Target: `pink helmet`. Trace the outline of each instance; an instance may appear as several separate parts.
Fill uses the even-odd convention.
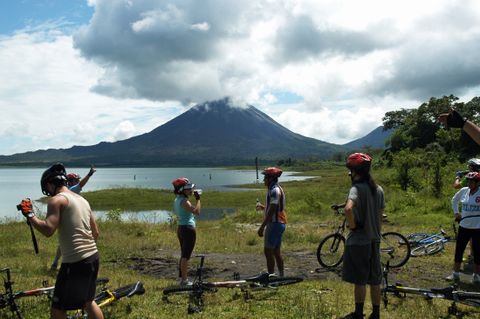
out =
[[[67,179],[67,181],[75,180],[79,180],[81,178],[79,174],[75,173],[70,173],[66,175]]]

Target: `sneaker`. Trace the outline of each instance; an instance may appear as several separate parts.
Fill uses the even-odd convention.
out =
[[[472,284],[476,285],[480,285],[480,275],[475,273],[472,276]]]
[[[193,282],[192,282],[187,279],[188,280],[181,280],[179,285],[182,287],[191,286],[193,285]]]
[[[445,278],[445,279],[450,281],[459,282],[460,280],[460,276],[459,272],[451,272],[453,273]]]
[[[341,318],[344,319],[363,319],[364,317],[363,313],[362,315],[358,315],[354,312],[353,312]]]

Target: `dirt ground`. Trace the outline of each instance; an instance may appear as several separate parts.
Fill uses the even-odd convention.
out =
[[[204,273],[205,278],[220,279],[233,279],[235,273],[239,273],[240,277],[245,277],[258,274],[262,272],[266,271],[266,262],[263,254],[258,254],[236,253],[231,254],[219,253],[205,253]],[[177,266],[179,257],[179,251],[159,250],[154,258],[131,258],[126,262],[130,268],[141,273],[164,279],[176,279],[178,275],[178,270]],[[285,276],[301,276],[306,279],[339,278],[340,268],[331,271],[321,268],[317,261],[316,256],[313,252],[284,252],[285,272]],[[199,263],[199,258],[191,257],[190,277],[194,277],[196,265]]]

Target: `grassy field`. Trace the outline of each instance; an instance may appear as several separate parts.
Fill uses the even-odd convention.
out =
[[[98,244],[101,255],[101,277],[109,277],[113,287],[141,280],[146,287],[146,294],[126,300],[104,309],[107,318],[160,318],[187,317],[187,298],[169,303],[162,302],[162,289],[174,283],[175,278],[161,278],[133,270],[130,260],[141,258],[156,258],[160,251],[177,251],[178,247],[175,225],[157,225],[111,221],[103,221],[99,224],[101,235]],[[352,287],[336,277],[328,277],[321,280],[307,280],[300,284],[271,291],[255,293],[252,299],[245,301],[238,291],[228,290],[207,296],[204,312],[189,316],[193,318],[324,318],[337,318],[351,311],[354,307]],[[289,221],[289,226],[284,238],[283,251],[314,252],[321,238],[333,229],[321,225],[330,225],[334,218],[329,207],[332,203],[343,203],[350,184],[346,171],[342,166],[330,165],[304,174],[317,176],[309,181],[284,183]],[[263,198],[266,191],[256,189],[254,184],[250,192],[205,192],[201,199],[204,207],[235,207],[238,213],[218,221],[199,222],[196,252],[230,254],[239,253],[262,254],[263,241],[256,236],[255,230],[261,219],[254,209],[256,198]],[[385,190],[387,205],[388,222],[384,226],[384,231],[393,230],[406,234],[416,231],[437,231],[441,224],[448,230],[452,222],[450,199],[454,192],[446,182],[441,198],[435,198],[426,188],[416,192],[400,190],[395,182],[393,170],[388,169],[376,169],[374,175]],[[0,268],[9,267],[12,271],[16,291],[38,287],[46,280],[53,285],[56,273],[50,271],[49,267],[57,245],[56,238],[45,238],[37,233],[41,253],[34,255],[29,232],[25,223],[0,224],[0,239],[2,246],[0,253]],[[164,191],[147,189],[117,189],[83,193],[95,210],[128,210],[171,209],[174,194]],[[443,277],[450,271],[454,245],[449,244],[445,252],[434,256],[411,259],[405,267],[395,273],[395,277],[403,282],[422,287],[437,287],[446,286]],[[389,307],[381,310],[384,318],[446,318],[449,302],[438,300],[428,302],[419,297],[400,300],[391,297]],[[25,298],[20,305],[25,318],[48,318],[49,301],[45,298]],[[474,311],[465,317],[480,318],[480,311]],[[0,318],[8,318],[9,312],[4,308],[0,313]],[[370,305],[367,297],[366,313],[370,313]],[[266,265],[260,264],[258,270],[264,269]]]

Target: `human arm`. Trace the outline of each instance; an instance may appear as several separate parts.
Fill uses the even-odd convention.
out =
[[[277,210],[278,206],[277,204],[270,204],[266,213],[263,221],[257,232],[260,237],[263,237],[264,230],[268,222],[271,221],[273,216]]]
[[[182,208],[189,212],[193,213],[194,215],[199,216],[200,214],[201,209],[201,205],[200,196],[198,196],[198,200],[196,197],[196,201],[195,206],[187,199],[183,200],[181,204]]]
[[[80,188],[83,188],[89,180],[89,179],[96,171],[96,170],[94,166],[95,165],[91,165],[91,167],[89,173],[85,176],[83,177],[79,183]]]
[[[461,114],[456,111],[452,109],[450,112],[441,114],[439,115],[438,120],[440,122],[446,127],[456,128],[460,128],[464,130],[476,143],[480,145],[480,127],[475,124],[471,121],[464,118]]]
[[[93,212],[91,212],[90,217],[90,226],[92,233],[92,235],[95,241],[96,241],[99,235],[99,231],[98,226],[96,222],[95,218],[93,214]]]
[[[344,208],[345,216],[347,223],[347,227],[351,230],[355,230],[357,226],[355,220],[353,209],[355,207],[355,203],[352,199],[348,198]]]
[[[54,196],[48,200],[47,217],[43,220],[35,216],[28,218],[32,226],[45,236],[49,237],[53,235],[58,227],[60,219],[60,214],[63,209],[68,205],[68,201],[65,197],[61,196]]]
[[[459,211],[459,204],[464,191],[463,189],[460,189],[452,198],[451,202],[452,208],[455,218],[455,220],[459,221],[461,218],[461,214]]]

